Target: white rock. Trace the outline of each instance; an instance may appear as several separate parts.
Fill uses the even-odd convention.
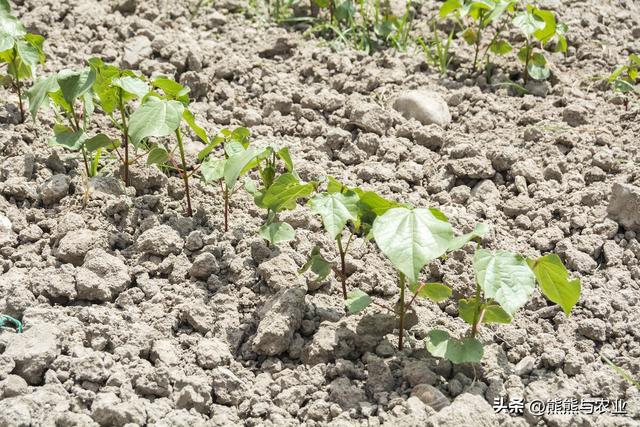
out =
[[[393,103],[393,108],[402,114],[405,118],[409,119],[414,118],[424,125],[435,124],[444,127],[451,122],[451,115],[446,101],[438,94],[434,92],[426,90],[412,90],[400,94]]]

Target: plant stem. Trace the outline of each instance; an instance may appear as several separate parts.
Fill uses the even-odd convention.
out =
[[[183,178],[185,189],[186,198],[187,204],[187,216],[192,217],[192,212],[191,201],[190,196],[189,185],[186,162],[184,147],[180,130],[178,127],[175,131],[182,164],[182,169],[181,174]]]
[[[478,332],[480,326],[482,322],[486,308],[484,306],[481,310],[477,309],[474,313],[474,318],[472,327],[471,332],[471,337],[475,337]],[[481,291],[479,285],[476,288],[476,293],[475,297],[476,301],[480,302],[481,295],[480,294]]]
[[[229,203],[229,191],[225,184],[224,193],[224,231],[227,232],[228,230],[228,223]]]
[[[529,75],[528,72],[528,65],[530,60],[531,54],[531,49],[528,41],[527,40],[526,51],[526,56],[524,70],[524,77],[523,77],[525,86],[528,82]]]
[[[404,331],[405,311],[405,275],[400,272],[399,275],[400,297],[400,311],[399,316],[400,314],[399,323],[399,345],[398,343],[399,350],[402,350],[403,346]]]
[[[19,79],[16,75],[15,82],[15,86],[17,94],[19,101],[19,109],[21,117],[21,122],[25,122],[25,115],[22,96],[21,88],[21,84]]]
[[[346,273],[345,258],[346,254],[343,248],[341,239],[341,235],[338,235],[336,239],[340,257],[341,267],[341,273],[340,278],[342,287],[343,299],[345,300],[347,299],[346,278],[347,280]]]
[[[122,93],[122,88],[119,91],[119,109],[121,117],[122,125],[122,136],[124,147],[124,178],[125,186],[130,186],[129,169],[129,149],[128,126],[126,120],[126,116],[123,102]]]

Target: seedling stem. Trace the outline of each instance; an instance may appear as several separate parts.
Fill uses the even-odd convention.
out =
[[[181,174],[183,178],[185,189],[186,198],[187,206],[187,216],[192,217],[192,209],[190,196],[189,185],[189,177],[187,172],[186,159],[185,155],[183,142],[181,133],[180,128],[177,128],[175,132],[178,144],[181,159],[182,167]]]

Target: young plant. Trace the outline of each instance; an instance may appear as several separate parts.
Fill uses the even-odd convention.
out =
[[[417,42],[422,48],[428,63],[438,69],[441,76],[445,75],[453,58],[450,52],[450,48],[454,33],[454,29],[451,30],[448,37],[445,42],[440,36],[434,20],[433,23],[433,37],[425,42],[422,38],[418,38]]]
[[[224,230],[228,232],[229,226],[230,198],[236,190],[236,185],[241,177],[248,173],[256,164],[256,157],[260,154],[258,150],[250,146],[250,131],[243,127],[238,127],[232,131],[228,129],[222,129],[198,155],[201,165],[201,175],[204,182],[219,184],[224,202]],[[222,144],[223,158],[217,158],[210,156],[214,149]]]
[[[505,251],[491,251],[483,248],[477,243],[474,259],[475,281],[475,291],[473,295],[458,301],[459,317],[471,326],[468,335],[461,339],[452,338],[446,331],[434,330],[429,332],[425,344],[428,351],[434,356],[444,358],[454,363],[478,363],[483,355],[482,345],[476,337],[482,324],[497,323],[510,323],[517,311],[529,301],[537,282],[543,295],[551,301],[561,306],[567,317],[579,299],[581,286],[579,279],[570,280],[568,272],[557,254],[550,254],[534,259],[526,259],[519,254]],[[476,234],[473,239],[479,242],[482,232]]]
[[[253,180],[248,177],[245,181],[245,189],[252,195],[257,206],[267,210],[267,217],[265,223],[260,229],[259,235],[273,245],[295,239],[295,232],[289,223],[278,221],[278,212],[295,209],[298,200],[310,196],[315,188],[315,182],[303,183],[295,170],[287,147],[279,149],[272,147],[267,147],[255,158],[253,167],[257,168],[260,179],[260,189]],[[284,169],[284,173],[277,174],[279,170]],[[284,165],[280,168],[277,166],[280,162]]]
[[[619,67],[607,78],[607,82],[614,91],[626,94],[627,93],[638,91],[637,85],[640,67],[640,56],[636,54],[631,54],[628,58],[627,63]]]
[[[56,119],[53,130],[54,134],[49,140],[49,146],[61,146],[73,151],[81,151],[86,175],[92,177],[96,175],[99,162],[104,148],[116,149],[119,144],[101,132],[91,137],[88,133],[89,119],[94,110],[92,87],[96,79],[95,69],[88,67],[77,70],[62,70],[58,73],[38,80],[27,93],[29,101],[29,109],[34,121],[41,107],[53,107]]]
[[[305,266],[301,269],[301,273],[309,269],[318,276],[315,280],[324,280],[331,270],[340,281],[342,289],[342,294],[349,312],[354,313],[360,310],[360,306],[364,300],[371,302],[367,295],[357,290],[348,293],[347,286],[348,274],[346,268],[346,258],[351,244],[355,236],[369,237],[375,218],[390,209],[400,206],[398,203],[384,199],[376,193],[369,191],[364,191],[358,188],[350,189],[337,181],[333,177],[329,177],[326,191],[315,195],[309,202],[312,211],[320,215],[325,229],[335,242],[339,258],[339,266],[327,261],[321,256],[319,248],[315,247],[312,251]]]
[[[4,77],[4,82],[15,90],[18,100],[21,122],[25,121],[24,95],[23,90],[25,80],[35,78],[38,64],[45,65],[45,56],[43,51],[44,37],[36,34],[28,33],[23,25],[16,17],[12,16],[8,0],[0,0],[0,62],[7,65],[7,73]]]
[[[439,13],[440,19],[451,15],[462,29],[461,36],[467,44],[474,48],[474,56],[472,70],[476,70],[478,65],[487,55],[489,51],[499,55],[507,54],[511,49],[510,43],[500,37],[503,30],[502,18],[505,13],[513,11],[517,0],[447,0],[440,8]],[[480,53],[484,38],[488,29],[492,24],[496,24],[497,28],[480,58]]]
[[[547,59],[542,51],[546,45],[553,41],[556,43],[555,52],[566,52],[567,48],[567,41],[565,35],[567,31],[567,26],[563,23],[557,22],[554,13],[550,11],[541,9],[531,5],[527,5],[524,9],[516,14],[513,20],[513,25],[519,29],[525,37],[525,44],[517,53],[518,59],[524,64],[523,77],[525,85],[530,77],[536,80],[544,80],[548,78],[550,74]],[[540,51],[536,51],[536,44],[540,44]]]
[[[130,148],[128,126],[130,115],[130,102],[136,100],[142,100],[151,90],[149,85],[143,77],[130,70],[123,70],[116,66],[104,64],[100,58],[93,58],[88,61],[96,75],[93,91],[97,99],[99,107],[110,119],[121,135],[121,144],[124,152],[122,156],[117,149],[115,151],[123,168],[123,179],[126,186],[130,186],[129,167],[132,162],[130,158]]]
[[[147,152],[147,165],[156,164],[166,169],[176,171],[183,180],[186,198],[186,216],[193,216],[190,193],[189,178],[193,172],[187,165],[183,139],[182,125],[186,124],[205,144],[209,144],[209,139],[205,131],[195,121],[195,117],[189,109],[189,88],[165,77],[159,77],[151,81],[151,86],[157,90],[149,92],[143,99],[142,103],[131,115],[127,126],[128,137],[135,147],[144,146]],[[166,139],[151,143],[150,138],[162,138],[175,135],[176,144],[172,148]],[[176,149],[179,154],[179,161],[174,158]]]

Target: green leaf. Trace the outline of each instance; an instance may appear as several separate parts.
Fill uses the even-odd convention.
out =
[[[80,149],[86,138],[85,134],[81,129],[75,132],[70,128],[60,124],[56,124],[53,129],[55,134],[49,139],[49,146],[63,146],[73,151]]]
[[[480,314],[483,308],[485,309],[481,323],[501,323],[506,324],[511,323],[512,319],[500,306],[494,303],[487,303],[481,304],[476,297],[468,299],[459,299],[458,304],[459,316],[468,324],[472,325],[474,324],[476,313]]]
[[[356,222],[359,212],[358,208],[359,196],[353,191],[346,193],[324,193],[318,194],[313,198],[309,202],[312,211],[322,216],[323,225],[333,240],[341,233],[348,221]]]
[[[450,252],[460,249],[470,241],[480,239],[488,232],[488,228],[485,224],[481,223],[476,225],[476,226],[472,232],[459,236],[455,237],[450,243],[448,250]]]
[[[0,12],[8,14],[12,13],[11,12],[11,8],[10,4],[8,0],[0,0]]]
[[[202,163],[201,168],[201,175],[205,183],[208,183],[220,181],[224,176],[224,171],[226,160],[224,159],[208,159]]]
[[[531,61],[527,67],[527,70],[532,79],[539,80],[544,80],[548,79],[551,73],[546,65],[541,65]]]
[[[384,214],[389,210],[393,208],[402,207],[403,205],[394,201],[389,200],[384,198],[376,193],[372,191],[367,191],[365,192],[359,189],[354,190],[359,196],[360,202],[369,208],[376,216],[380,216]]]
[[[179,127],[184,109],[184,107],[180,102],[171,100],[161,100],[154,97],[150,97],[131,115],[128,128],[129,134],[134,144],[138,144],[144,139],[150,137],[163,137],[172,134]]]
[[[545,22],[539,17],[533,14],[531,11],[527,10],[528,11],[521,12],[516,15],[513,20],[513,24],[522,31],[525,36],[529,39],[537,31],[542,30],[545,26]]]
[[[520,255],[504,251],[493,252],[483,249],[477,249],[473,260],[477,283],[484,292],[485,297],[493,299],[502,307],[509,316],[513,317],[516,311],[528,302],[535,287],[535,277],[524,258]]]
[[[4,33],[14,38],[15,39],[20,38],[26,35],[26,30],[24,26],[17,18],[13,16],[8,13],[2,12],[0,15],[0,33]]]
[[[461,1],[459,0],[446,0],[441,6],[439,10],[439,14],[440,18],[445,18],[445,17],[459,9],[462,5]]]
[[[96,78],[96,73],[94,69],[89,67],[79,70],[63,70],[58,73],[57,81],[64,99],[69,105],[73,105],[74,101],[84,94],[86,92],[90,90]]]
[[[314,183],[301,183],[297,177],[290,173],[284,173],[278,177],[272,185],[267,189],[262,198],[261,203],[264,208],[277,212],[286,209],[294,209],[298,199],[307,197],[313,193],[314,187]]]
[[[198,154],[198,159],[199,161],[203,161],[213,150],[223,142],[224,142],[224,138],[220,136],[215,136]]]
[[[115,141],[104,134],[100,133],[86,140],[84,143],[85,148],[90,152],[93,152],[103,148],[113,148],[116,146]]]
[[[284,222],[271,222],[262,226],[259,231],[259,235],[269,242],[274,245],[284,242],[290,241],[295,238],[295,232],[293,228],[288,223]]]
[[[410,209],[402,207],[388,210],[384,215],[377,217],[373,224],[372,233],[379,248],[399,271],[407,277],[410,283],[417,283],[419,274],[426,263],[443,255],[446,251],[453,237],[453,231],[449,223],[437,218],[430,209]]]
[[[498,55],[504,55],[512,51],[513,47],[512,46],[508,41],[503,39],[498,39],[500,40],[496,40],[491,44],[490,48],[491,52],[492,52]]]
[[[141,79],[137,77],[129,76],[124,76],[119,78],[113,78],[111,84],[116,87],[120,88],[126,92],[140,99],[144,98],[151,90],[149,84]]]
[[[569,280],[569,273],[557,254],[550,254],[534,260],[528,260],[528,264],[532,270],[540,286],[542,293],[550,300],[555,303],[560,305],[567,317],[580,298],[581,284],[579,279]]]
[[[452,292],[451,288],[443,284],[439,283],[427,283],[421,284],[415,283],[417,284],[410,284],[409,287],[412,293],[420,297],[424,298],[428,298],[433,301],[437,303],[441,302],[447,299],[451,296]]]
[[[226,161],[224,167],[224,177],[226,188],[231,191],[235,186],[238,179],[242,174],[246,172],[245,167],[249,165],[257,154],[255,150],[250,148],[229,157]]]
[[[462,32],[461,36],[465,41],[468,45],[473,45],[476,43],[477,35],[476,31],[472,28],[467,28]]]
[[[156,146],[150,150],[147,156],[147,160],[146,165],[156,164],[163,164],[169,159],[169,155],[167,151],[164,147]]]
[[[17,55],[24,64],[28,67],[29,71],[30,77],[35,75],[36,68],[40,61],[40,55],[38,49],[30,44],[24,41],[18,40],[16,43],[16,47]]]
[[[483,355],[483,348],[481,343],[476,339],[471,337],[467,337],[461,340],[450,337],[446,331],[436,330],[432,330],[427,335],[425,342],[426,349],[434,356],[446,359],[456,364],[465,363],[479,363]]]
[[[49,107],[48,93],[57,91],[59,87],[57,82],[57,78],[54,74],[45,78],[41,78],[35,82],[33,86],[27,91],[27,95],[29,103],[29,110],[34,121],[36,120],[38,111],[44,106]]]
[[[327,192],[331,194],[343,192],[343,191],[348,190],[348,188],[331,176],[328,176],[327,179],[328,180],[327,185]]]
[[[310,253],[308,259],[301,269],[297,273],[302,274],[309,270],[317,276],[314,280],[314,282],[319,282],[324,280],[330,273],[332,264],[324,259],[321,254],[319,246],[315,246]]]
[[[347,299],[345,300],[345,304],[349,313],[351,314],[355,314],[363,310],[372,303],[372,298],[366,293],[358,289],[354,289],[347,293]]]
[[[288,147],[284,147],[278,151],[277,152],[278,157],[285,163],[285,166],[288,172],[293,172],[294,168],[293,161],[290,155],[289,149]]]
[[[192,130],[205,144],[209,144],[209,138],[207,135],[205,130],[196,123],[195,118],[193,114],[189,109],[185,108],[183,114],[183,118],[188,125]]]
[[[544,44],[551,40],[556,34],[556,21],[554,13],[550,11],[546,10],[535,9],[533,13],[544,22],[544,27],[538,30],[533,33],[535,38]]]
[[[189,104],[189,99],[188,94],[190,89],[173,80],[169,79],[165,77],[159,77],[150,82],[154,87],[159,88],[168,96],[173,99],[179,101],[184,104]]]
[[[11,36],[5,33],[0,33],[0,52],[3,52],[13,48],[13,47],[15,43],[15,39]]]

